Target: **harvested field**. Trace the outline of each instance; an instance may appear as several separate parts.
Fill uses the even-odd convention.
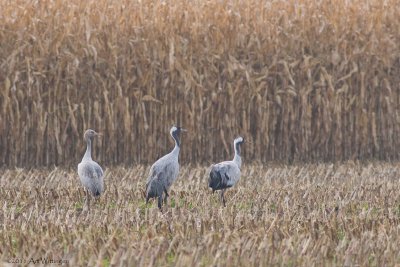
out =
[[[149,166],[139,166],[130,168],[114,167],[106,170],[106,193],[94,204],[89,212],[82,211],[83,192],[75,171],[67,171],[62,169],[42,170],[0,170],[0,207],[2,211],[0,215],[0,259],[3,263],[14,260],[30,261],[40,259],[62,260],[71,266],[118,266],[123,265],[138,266],[272,266],[392,266],[400,263],[398,249],[400,245],[400,165],[385,163],[357,163],[349,162],[344,164],[322,164],[290,166],[280,165],[244,165],[242,178],[237,187],[227,191],[227,208],[222,208],[217,195],[212,195],[206,185],[206,167],[183,167],[176,183],[172,187],[170,202],[164,213],[159,213],[154,201],[146,207],[141,193],[148,173]]]

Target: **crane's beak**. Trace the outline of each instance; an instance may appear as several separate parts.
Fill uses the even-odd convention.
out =
[[[188,132],[186,129],[182,128],[181,127],[181,131],[184,132]]]
[[[100,137],[104,136],[100,133],[95,132],[95,135]]]

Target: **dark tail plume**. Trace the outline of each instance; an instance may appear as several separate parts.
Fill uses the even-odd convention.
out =
[[[213,192],[218,189],[221,185],[222,179],[221,174],[217,171],[213,169],[212,169],[210,173],[209,182],[209,187],[213,189]]]

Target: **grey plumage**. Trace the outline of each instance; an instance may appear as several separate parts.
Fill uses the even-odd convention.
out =
[[[170,131],[170,134],[173,138],[175,142],[175,146],[172,151],[155,162],[151,167],[148,179],[146,185],[146,202],[147,204],[150,198],[158,198],[158,205],[159,209],[162,209],[162,205],[163,199],[165,203],[167,203],[168,191],[171,186],[176,179],[179,173],[179,162],[180,140],[180,133],[187,130],[178,127],[173,126]]]
[[[225,161],[211,166],[211,170],[210,170],[208,183],[210,188],[212,188],[213,192],[217,190],[221,190],[220,198],[224,206],[226,206],[226,202],[224,197],[224,193],[226,189],[231,187],[235,185],[239,181],[241,174],[241,154],[240,145],[244,143],[244,139],[241,137],[239,137],[234,140],[234,145],[235,155],[233,161]]]
[[[78,165],[78,173],[81,182],[85,189],[89,192],[94,196],[100,196],[104,189],[103,171],[100,165],[96,162],[92,160],[91,153],[91,148],[94,137],[100,135],[94,131],[90,129],[84,133],[84,138],[87,143],[87,147],[86,151],[82,160]],[[87,205],[89,200],[89,195],[86,199]]]

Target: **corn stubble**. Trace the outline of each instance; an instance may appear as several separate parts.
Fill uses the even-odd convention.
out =
[[[400,6],[396,0],[346,1],[283,0],[279,1],[183,1],[78,0],[64,1],[56,0],[34,1],[21,0],[0,2],[0,85],[1,89],[0,112],[0,159],[4,165],[27,165],[75,164],[83,151],[82,131],[90,127],[101,131],[105,137],[102,142],[95,145],[102,163],[151,163],[157,155],[162,155],[169,142],[166,132],[172,123],[179,123],[193,132],[183,141],[191,147],[182,151],[183,162],[200,162],[226,158],[232,138],[239,134],[249,137],[255,142],[244,151],[246,159],[296,161],[359,159],[397,159],[400,146],[399,109],[400,55]]]
[[[149,166],[139,166],[127,169],[122,167],[107,169],[106,174],[106,191],[97,202],[93,200],[90,212],[81,211],[84,194],[75,172],[56,169],[43,171],[1,170],[0,191],[1,206],[0,221],[0,260],[5,261],[14,258],[46,258],[68,260],[70,266],[118,266],[123,265],[138,266],[254,266],[266,265],[287,266],[367,266],[392,266],[400,263],[398,252],[400,245],[399,225],[400,213],[400,190],[398,180],[400,170],[398,164],[376,163],[362,164],[349,162],[344,164],[328,164],[288,166],[244,166],[243,176],[237,187],[227,191],[227,208],[222,208],[217,194],[212,195],[207,186],[207,167],[183,167],[180,176],[170,192],[170,201],[163,213],[159,212],[155,201],[146,206],[142,191]]]

